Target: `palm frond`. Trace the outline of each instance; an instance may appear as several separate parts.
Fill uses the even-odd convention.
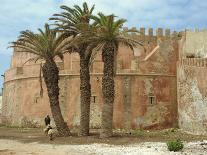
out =
[[[79,12],[79,16],[80,15],[84,14],[84,12],[78,5],[74,5],[74,8]]]
[[[57,31],[53,29],[50,29],[50,26],[47,24],[45,24],[45,26],[44,30],[40,29],[38,29],[39,33],[37,34],[27,30],[20,33],[19,39],[15,42],[11,42],[11,43],[10,47],[17,48],[18,48],[17,52],[22,52],[31,53],[35,55],[40,59],[53,59],[57,56],[63,59],[63,53],[60,52],[67,50],[64,45],[69,43],[70,41],[67,33],[60,33]]]
[[[27,62],[34,61],[35,63],[40,59],[42,58],[35,56],[37,57],[30,58],[23,63],[23,67]]]
[[[93,5],[90,10],[89,13],[91,16],[93,11],[94,11],[95,7],[95,6],[96,5]]]
[[[84,2],[82,6],[83,7],[77,6],[79,5],[74,5],[72,8],[64,5],[63,4],[60,8],[64,10],[64,11],[58,14],[55,14],[49,19],[55,21],[55,24],[54,24],[57,28],[58,29],[63,30],[68,32],[66,33],[69,33],[73,35],[76,35],[80,33],[81,31],[80,27],[80,23],[89,23],[92,15],[92,13],[94,9],[94,4],[90,9],[88,6],[86,2]]]

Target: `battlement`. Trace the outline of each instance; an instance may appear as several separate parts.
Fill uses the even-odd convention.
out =
[[[207,67],[207,58],[184,58],[181,60],[181,64],[184,65],[190,66],[201,67]]]
[[[145,36],[154,37],[173,37],[178,35],[179,33],[176,31],[172,31],[169,29],[157,28],[155,31],[153,28],[149,28],[147,29],[143,27],[142,26],[139,30],[135,27],[133,27],[130,29],[131,30],[137,31],[141,33],[139,34],[135,32],[131,32],[131,35]],[[123,30],[130,30],[128,29],[128,27],[123,27]]]
[[[148,50],[147,52],[148,52],[154,49],[155,46],[160,43],[160,41],[171,39],[177,41],[180,37],[179,33],[178,33],[175,31],[172,32],[170,29],[165,29],[159,28],[155,30],[153,30],[153,28],[146,29],[142,27],[138,30],[134,27],[129,30],[135,30],[131,32],[130,32],[128,37],[129,37],[136,40],[141,42],[146,46]],[[19,49],[18,48],[14,48],[14,50],[13,54],[10,68],[22,67],[24,65],[32,65],[36,62],[32,61],[27,61],[30,59],[35,57],[35,55],[30,53],[28,53],[18,52]],[[79,66],[79,62],[74,62],[72,63],[73,60],[67,56],[65,56],[69,58],[68,59],[65,63],[66,64],[67,62],[71,62],[69,66],[68,64],[68,68],[72,67],[70,66],[72,65],[76,65],[77,69]],[[124,30],[128,30],[128,28],[127,27],[123,27]],[[79,57],[78,54],[76,59],[79,61]],[[37,64],[41,62],[39,61],[37,61]],[[60,68],[65,68],[62,66],[60,66]],[[141,32],[139,33],[136,32]],[[27,62],[26,64],[24,63]]]
[[[206,28],[198,29],[200,28],[196,28],[194,29],[187,29],[184,31],[191,32],[207,32],[207,29]]]

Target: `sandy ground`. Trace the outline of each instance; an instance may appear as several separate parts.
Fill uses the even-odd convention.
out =
[[[40,144],[37,142],[29,143],[25,143],[19,142],[15,140],[0,140],[0,155],[83,155],[81,154],[90,155],[207,155],[207,143],[205,142],[191,142],[185,143],[185,147],[182,152],[171,152],[167,151],[167,148],[165,143],[157,142],[149,142],[127,145],[119,145],[101,144],[93,143],[95,144],[83,145],[68,145],[46,144]],[[201,145],[204,144],[206,145]]]
[[[106,139],[100,139],[98,134],[98,130],[91,130],[91,135],[87,137],[77,137],[77,131],[73,131],[73,135],[70,137],[56,137],[53,141],[49,141],[48,137],[45,136],[42,129],[20,128],[14,128],[0,127],[0,155],[80,155],[84,154],[85,155],[207,155],[207,136],[197,136],[184,133],[179,130],[171,130],[141,131],[137,130],[129,133],[128,131],[114,131],[114,137]],[[182,152],[169,152],[167,149],[166,142],[170,140],[174,140],[180,138],[184,143],[184,148]]]

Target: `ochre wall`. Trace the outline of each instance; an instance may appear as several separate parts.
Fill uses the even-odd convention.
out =
[[[151,29],[149,35],[140,35],[131,34],[131,37],[140,41],[144,41],[146,52],[141,48],[137,48],[134,53],[129,49],[120,45],[117,60],[117,74],[115,78],[114,125],[115,128],[149,128],[162,128],[171,127],[177,124],[176,75],[176,62],[178,58],[178,44],[176,36],[169,36],[168,29],[165,36],[161,35],[163,30],[159,29],[156,36],[152,36]],[[46,88],[43,81],[44,94],[42,98],[39,93],[40,89],[39,77],[40,67],[39,63],[29,62],[22,66],[25,61],[32,57],[33,55],[14,52],[13,58],[11,64],[11,68],[5,73],[5,77],[3,103],[3,113],[2,113],[4,122],[9,123],[12,125],[25,125],[25,122],[30,122],[42,125],[44,116],[50,112]],[[60,88],[60,104],[63,115],[69,126],[78,126],[80,119],[80,104],[79,81],[79,58],[78,54],[66,54],[64,57],[64,63],[57,59],[57,63],[60,69],[60,80],[59,84]],[[101,54],[98,54],[91,68],[91,74],[92,96],[95,96],[95,104],[93,101],[94,97],[92,97],[91,108],[91,127],[98,128],[100,127],[101,118],[102,100],[102,94],[101,85],[103,64],[101,60]],[[145,62],[144,59],[153,49],[159,43],[160,47],[156,53]]]

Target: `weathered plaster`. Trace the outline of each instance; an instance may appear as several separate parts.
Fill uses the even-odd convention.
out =
[[[207,134],[207,112],[206,114],[207,106],[207,81],[206,79],[207,73],[206,69],[207,65],[207,61],[206,57],[207,49],[206,43],[207,33],[206,31],[197,31],[195,32],[189,31],[182,33],[184,34],[182,38],[179,42],[179,60],[177,64],[177,84],[178,98],[177,96],[178,104],[178,117],[179,127],[185,131],[194,134]],[[186,56],[191,56],[191,58],[186,58]]]
[[[183,53],[188,54],[186,55],[190,54],[194,54],[197,57],[206,58],[207,56],[207,40],[206,35],[207,37],[207,31],[199,31],[195,32],[191,31],[186,31],[185,36],[186,34],[185,39],[185,41],[183,49]]]
[[[203,93],[202,95],[201,90],[199,87],[199,82],[204,79],[198,75],[200,71],[207,73],[204,69],[205,68],[197,68],[189,66],[185,66],[184,69],[184,73],[186,77],[186,78],[181,79],[179,82],[179,104],[178,108],[179,116],[179,126],[186,131],[189,132],[196,134],[207,134],[207,112],[206,114],[207,108],[207,102],[206,91],[204,95]],[[204,87],[207,83],[203,85]]]
[[[129,48],[120,45],[117,57],[117,74],[115,77],[115,95],[113,123],[114,128],[164,128],[172,126],[178,121],[174,115],[177,114],[176,109],[177,104],[176,99],[176,62],[178,57],[177,38],[163,35],[161,29],[158,31],[159,35],[153,36],[150,30],[150,35],[141,35],[131,34],[131,37],[143,42],[147,50],[145,51],[141,48],[137,48],[134,54]],[[40,67],[39,63],[30,62],[22,66],[25,61],[33,55],[14,52],[10,69],[6,71],[5,76],[4,90],[3,113],[4,121],[13,125],[19,125],[30,122],[36,125],[43,125],[43,119],[47,113],[51,115],[47,94],[46,87],[43,79],[43,85],[44,93],[42,98],[40,95],[39,75]],[[59,85],[60,89],[60,106],[64,117],[69,126],[80,126],[80,116],[79,67],[79,55],[74,53],[75,54],[65,54],[63,63],[57,59],[57,64],[60,69],[60,81]],[[98,53],[91,67],[91,82],[92,96],[96,96],[96,101],[91,103],[90,126],[94,128],[100,128],[101,122],[101,112],[103,103],[102,96],[102,75],[103,65],[100,52]],[[156,47],[158,42],[160,43],[160,49],[156,54],[150,57],[148,61],[143,61],[147,54],[155,47]],[[154,95],[156,99],[155,105],[149,105],[149,97],[150,93]]]

